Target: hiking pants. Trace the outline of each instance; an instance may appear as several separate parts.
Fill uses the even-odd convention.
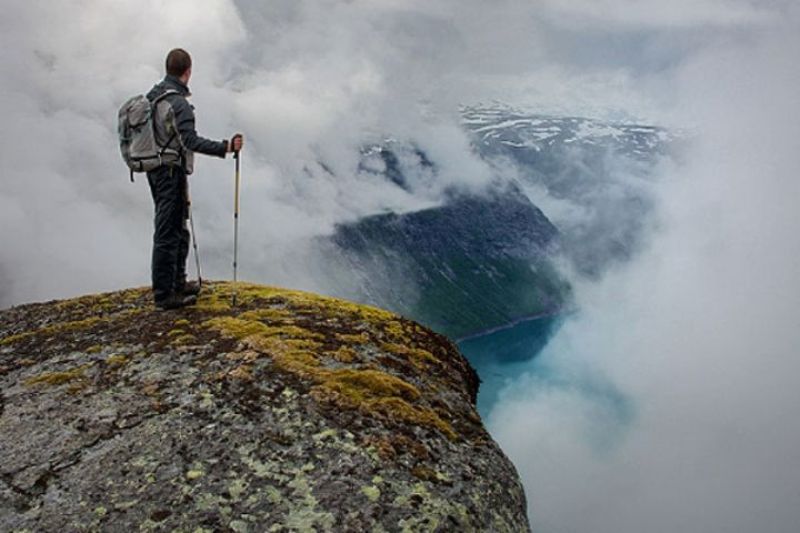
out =
[[[188,213],[187,190],[187,177],[185,171],[179,166],[161,166],[147,174],[155,209],[152,260],[151,264],[153,295],[157,302],[166,298],[186,281],[186,262],[189,250],[190,236],[187,226]]]

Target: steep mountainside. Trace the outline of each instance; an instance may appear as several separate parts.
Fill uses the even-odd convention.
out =
[[[557,230],[542,213],[516,188],[511,186],[480,196],[456,196],[443,206],[400,215],[395,214],[377,215],[338,228],[324,253],[330,260],[324,267],[340,273],[337,283],[353,298],[386,308],[413,318],[440,332],[456,338],[490,327],[503,325],[523,316],[555,312],[562,305],[568,293],[568,287],[557,275],[548,257],[557,237]]]
[[[240,283],[238,307],[230,308],[231,285],[212,284],[196,307],[176,312],[155,312],[145,288],[20,307],[0,311],[0,530],[59,531],[528,531],[525,498],[515,469],[486,432],[474,407],[479,380],[467,362],[444,337],[389,312],[310,294]]]

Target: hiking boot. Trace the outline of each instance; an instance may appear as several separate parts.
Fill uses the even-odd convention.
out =
[[[185,282],[177,287],[176,288],[176,293],[182,296],[198,296],[201,290],[201,286],[196,282]]]
[[[167,310],[176,309],[195,304],[198,298],[194,295],[185,295],[176,293],[172,293],[167,297],[154,303],[156,307],[162,310]]]

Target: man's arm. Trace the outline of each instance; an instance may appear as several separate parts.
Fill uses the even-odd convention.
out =
[[[170,102],[173,107],[175,122],[176,127],[180,136],[181,142],[184,148],[191,151],[224,158],[228,150],[228,141],[216,141],[204,138],[198,135],[195,128],[195,117],[193,108],[184,97],[176,97]]]

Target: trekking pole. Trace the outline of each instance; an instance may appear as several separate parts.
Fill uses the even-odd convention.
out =
[[[233,267],[233,279],[232,302],[232,306],[235,307],[236,303],[237,263],[238,247],[238,228],[239,206],[240,176],[240,155],[239,151],[234,151],[235,167],[235,186],[234,209],[234,244]]]
[[[186,202],[190,227],[192,244],[195,258],[198,282],[198,287],[202,288],[202,279],[200,261],[197,241],[196,237],[195,226],[193,222],[193,213],[191,197],[187,179],[185,192],[186,198]]]
[[[198,287],[202,288],[202,279],[198,247],[193,219],[191,203],[189,203],[188,210],[193,249],[195,257],[197,274],[198,280]]]

